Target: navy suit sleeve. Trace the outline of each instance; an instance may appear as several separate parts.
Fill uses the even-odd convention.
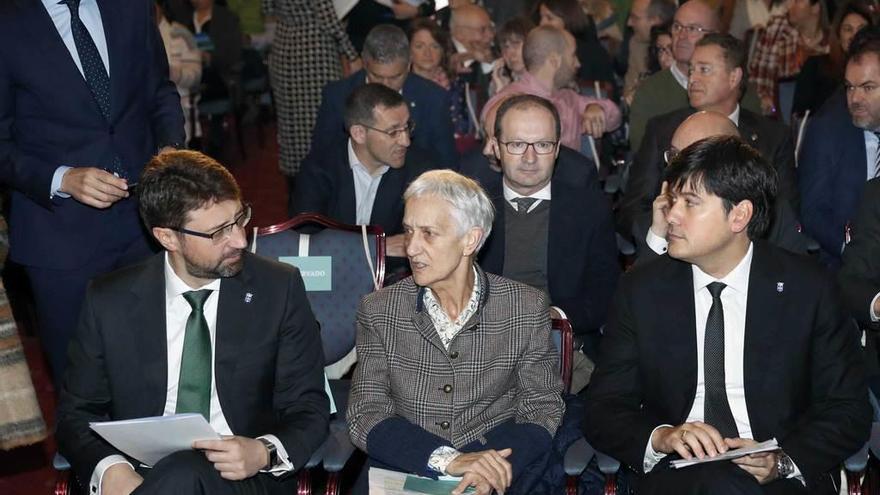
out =
[[[802,144],[798,169],[800,192],[800,204],[801,220],[807,233],[816,240],[824,251],[837,258],[842,248],[844,240],[844,232],[835,228],[834,215],[835,202],[833,184],[836,162],[832,144],[824,134],[828,128],[826,120],[815,119],[808,124]]]
[[[148,23],[147,31],[149,39],[146,45],[150,47],[152,58],[150,72],[155,90],[154,104],[151,114],[151,125],[157,150],[166,146],[183,147],[186,140],[185,136],[184,119],[181,106],[180,98],[175,85],[170,79],[166,51],[157,27],[153,21],[152,11],[153,7],[152,2],[144,2],[148,10],[143,21]]]
[[[345,130],[343,121],[344,99],[342,84],[344,80],[329,83],[323,88],[320,106],[318,110],[310,146],[310,153],[323,149],[338,138],[343,135]]]
[[[334,184],[326,163],[317,156],[314,151],[309,153],[303,162],[302,167],[297,177],[296,186],[294,193],[293,214],[295,215],[306,212],[317,213],[327,216],[332,216],[330,211],[330,195],[336,185]]]
[[[838,275],[838,279],[844,299],[852,316],[862,324],[877,328],[877,323],[872,322],[870,311],[872,301],[880,291],[880,182],[873,180],[867,183],[853,230],[852,239],[843,253],[843,263]]]
[[[651,119],[646,127],[645,135],[633,161],[627,186],[621,204],[618,218],[617,231],[627,239],[635,238],[637,244],[642,237],[640,244],[644,244],[644,236],[648,231],[642,232],[635,227],[650,224],[652,205],[662,180],[662,167],[659,162],[662,158],[657,139],[656,119]]]
[[[434,144],[437,152],[436,161],[442,168],[458,169],[459,164],[459,158],[455,148],[454,135],[450,112],[450,92],[439,89],[427,100],[433,103],[429,116],[432,124],[430,131],[430,142]]]
[[[776,166],[778,174],[778,189],[777,198],[787,199],[796,212],[799,205],[799,195],[797,177],[797,173],[795,165],[794,146],[792,138],[789,132],[783,132],[781,140],[776,148],[772,163]]]

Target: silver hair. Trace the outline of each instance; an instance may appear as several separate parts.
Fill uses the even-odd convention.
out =
[[[370,60],[382,64],[394,63],[398,61],[402,60],[408,63],[410,59],[410,52],[409,41],[404,31],[397,26],[388,24],[381,24],[376,26],[367,34],[362,51],[362,57],[365,61]]]
[[[403,196],[405,202],[412,198],[428,196],[435,196],[448,202],[452,207],[452,215],[457,224],[459,236],[463,235],[472,228],[476,227],[482,230],[483,234],[475,253],[483,246],[491,231],[495,213],[493,204],[481,186],[475,181],[451,170],[446,169],[429,171],[422,174],[408,186]]]

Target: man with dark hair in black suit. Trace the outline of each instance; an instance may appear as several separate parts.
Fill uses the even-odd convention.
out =
[[[759,240],[770,221],[770,206],[776,191],[777,175],[759,153],[735,136],[705,138],[684,149],[672,162],[665,175],[671,200],[666,216],[668,253],[623,275],[602,343],[599,360],[587,393],[583,426],[586,438],[596,448],[616,458],[637,473],[638,491],[644,494],[762,494],[837,493],[835,486],[840,464],[867,441],[871,419],[857,330],[844,310],[835,285],[818,263]],[[676,470],[668,465],[673,458],[703,458],[776,438],[780,449]]]
[[[80,483],[89,485],[89,494],[127,495],[137,488],[137,494],[290,494],[297,480],[287,474],[302,468],[327,435],[329,407],[323,384],[323,354],[317,326],[298,270],[247,253],[245,228],[251,216],[250,206],[243,203],[239,189],[229,171],[207,156],[189,150],[158,154],[147,166],[138,186],[142,220],[166,252],[95,280],[88,290],[76,335],[69,346],[70,363],[59,402],[57,435],[60,451],[69,460]],[[89,429],[90,422],[180,414],[201,413],[224,439],[196,441],[192,449],[169,454],[150,469],[143,469]]]

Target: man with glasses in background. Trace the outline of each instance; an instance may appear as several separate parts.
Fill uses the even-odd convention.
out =
[[[370,83],[356,88],[346,101],[344,118],[349,137],[311,154],[304,163],[294,195],[293,214],[309,212],[319,213],[344,223],[381,226],[386,234],[386,254],[395,257],[405,257],[402,229],[403,207],[401,197],[408,184],[424,171],[435,168],[433,156],[413,145],[411,138],[414,127],[406,101],[399,93],[381,84]]]
[[[488,186],[496,212],[491,233],[477,260],[483,269],[534,287],[548,294],[552,305],[561,308],[571,321],[577,338],[581,341],[587,354],[591,355],[598,340],[598,330],[604,323],[619,273],[619,268],[610,206],[601,191],[584,174],[579,181],[576,174],[555,168],[569,162],[556,162],[559,153],[560,120],[555,106],[545,99],[531,95],[518,95],[505,100],[498,109],[491,145],[502,169],[501,188]],[[574,376],[573,389],[583,388],[588,380],[588,371]]]
[[[140,214],[146,226],[165,251],[141,263],[96,279],[87,292],[79,326],[69,350],[70,363],[59,403],[57,437],[61,453],[70,461],[77,478],[93,495],[144,494],[293,493],[296,479],[286,475],[303,467],[326,436],[330,405],[324,392],[322,348],[317,327],[298,270],[247,253],[245,228],[251,217],[250,206],[242,203],[240,190],[229,172],[209,157],[192,151],[173,151],[158,155],[148,164],[139,182]],[[181,414],[200,413],[224,439],[194,441],[193,449],[172,453],[146,470],[91,431],[89,422]]]
[[[651,118],[688,106],[688,76],[691,59],[698,41],[707,34],[717,32],[719,28],[718,14],[714,8],[701,0],[685,2],[675,13],[671,30],[673,55],[675,62],[669,69],[655,73],[640,83],[633,99],[630,112],[630,144],[633,151],[638,150],[647,131],[645,127]],[[753,88],[748,88],[743,99],[743,106],[753,112],[760,113],[760,104],[756,93]]]

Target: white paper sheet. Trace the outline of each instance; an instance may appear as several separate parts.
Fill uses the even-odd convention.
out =
[[[778,442],[774,437],[773,439],[759,443],[754,446],[731,450],[723,454],[718,455],[714,457],[705,457],[702,459],[694,458],[690,460],[686,460],[682,459],[673,461],[670,464],[675,468],[682,468],[698,464],[734,459],[748,455],[758,453],[779,450]]]
[[[148,466],[152,466],[167,455],[178,451],[191,449],[192,443],[197,440],[214,440],[222,438],[200,414],[181,414],[175,415],[134,419],[130,420],[89,423],[92,429],[117,449]]]

